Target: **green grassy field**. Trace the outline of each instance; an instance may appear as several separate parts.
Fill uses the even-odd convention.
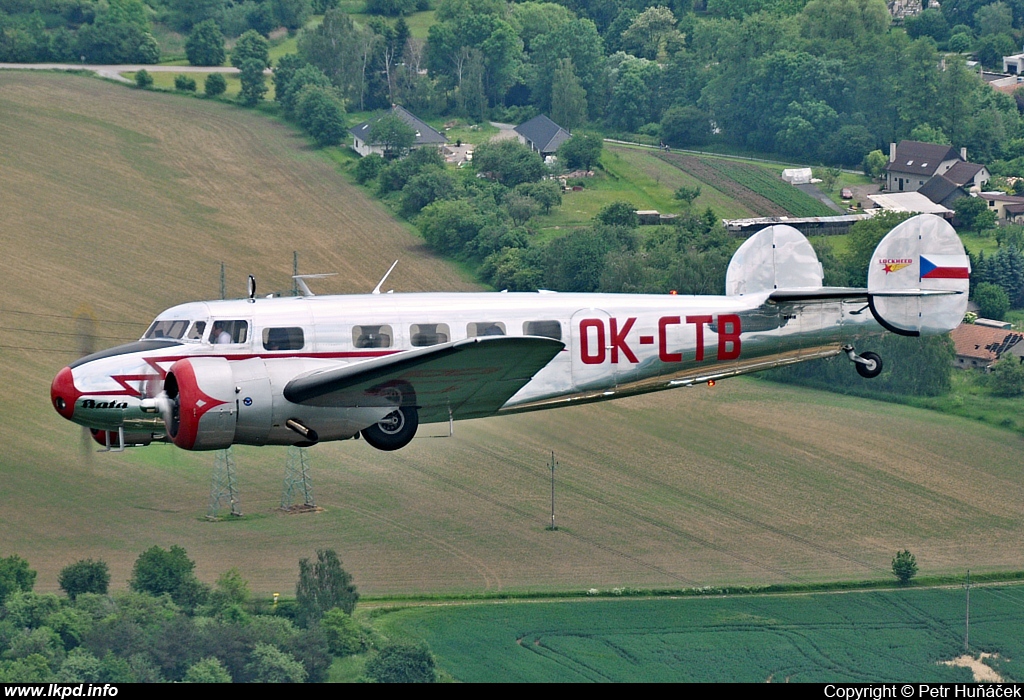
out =
[[[0,309],[0,477],[5,497],[0,504],[0,557],[19,552],[39,571],[37,590],[55,590],[59,568],[84,557],[108,561],[114,589],[124,587],[137,554],[153,545],[184,545],[205,582],[236,566],[258,594],[293,591],[299,559],[324,546],[336,549],[362,592],[374,595],[802,583],[885,577],[894,551],[907,547],[916,554],[923,574],[1024,569],[1023,474],[1012,457],[1022,440],[1005,429],[913,408],[746,380],[590,406],[457,424],[454,439],[432,439],[446,429],[429,430],[399,453],[378,453],[361,441],[321,445],[311,451],[316,500],[324,513],[289,516],[278,511],[287,452],[273,448],[235,449],[244,519],[217,523],[205,522],[213,457],[160,446],[109,455],[80,450],[79,431],[49,407],[48,385],[56,372],[76,356],[75,313],[87,311],[97,318],[101,346],[137,338],[154,314],[173,304],[218,296],[220,262],[227,264],[229,294],[241,295],[247,273],[256,274],[262,292],[291,289],[292,251],[299,251],[300,271],[341,273],[316,288],[323,293],[369,291],[394,259],[401,261],[388,283],[400,292],[472,288],[459,270],[437,258],[292,127],[225,103],[142,91],[80,76],[0,72],[0,164],[5,293]],[[549,532],[549,450],[558,451],[558,532]]]
[[[175,77],[180,74],[160,71],[149,73],[153,79],[153,88],[157,90],[175,91]],[[227,88],[221,99],[228,99],[237,98],[241,89],[240,79],[237,74],[224,73]],[[203,96],[205,80],[209,73],[189,72],[181,74],[193,78],[197,85],[196,95]],[[265,96],[265,100],[270,101],[274,100],[275,90],[273,80],[267,77],[265,81],[268,91]],[[122,75],[133,82],[137,73],[129,72]]]
[[[376,625],[396,637],[426,640],[437,658],[439,667],[460,682],[834,682],[857,683],[902,682],[973,682],[974,674],[965,667],[945,664],[964,654],[965,591],[948,589],[703,599],[609,600],[555,603],[464,605],[408,608],[376,617]],[[1024,679],[1024,645],[1019,631],[1024,623],[1024,587],[974,587],[971,592],[970,642],[973,654],[988,653],[983,664],[1006,680]]]

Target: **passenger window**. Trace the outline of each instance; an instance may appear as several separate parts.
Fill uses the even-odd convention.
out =
[[[238,320],[229,320],[227,321],[214,321],[210,335],[209,342],[213,344],[241,344],[247,342],[247,337],[248,325],[246,321]]]
[[[262,333],[263,345],[264,349],[273,351],[288,350],[299,350],[303,348],[304,344],[304,336],[303,329],[298,327],[290,328],[265,328]]]
[[[191,340],[201,340],[204,334],[206,325],[206,321],[197,321],[192,327],[186,337]]]
[[[471,323],[467,325],[467,337],[490,336],[501,336],[506,335],[505,323],[495,322],[481,322],[479,323]]]
[[[449,341],[450,335],[449,325],[445,324],[413,324],[410,328],[410,335],[412,347],[423,347],[446,343]]]
[[[392,346],[393,334],[391,326],[387,325],[379,325],[367,326],[354,326],[352,331],[353,343],[354,347],[359,348],[388,348]]]
[[[562,334],[561,322],[552,320],[544,321],[528,321],[523,323],[523,334],[529,336],[538,336],[551,338],[557,340],[561,340]]]
[[[181,339],[188,327],[189,321],[185,320],[165,320],[163,321],[155,321],[147,331],[144,337],[147,339]]]

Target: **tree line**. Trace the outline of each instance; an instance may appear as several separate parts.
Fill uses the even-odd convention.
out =
[[[421,117],[453,116],[519,122],[543,112],[568,129],[589,126],[609,133],[644,134],[674,146],[699,146],[712,141],[812,162],[858,165],[869,152],[912,135],[967,147],[972,159],[988,164],[994,175],[1024,175],[1023,91],[1016,97],[993,90],[965,65],[963,51],[971,51],[990,66],[1021,44],[1024,0],[953,0],[894,27],[883,0],[754,0],[735,2],[677,0],[651,6],[648,0],[509,2],[502,0],[435,0],[435,22],[425,40],[412,37],[403,15],[427,7],[424,0],[372,0],[365,5],[371,20],[356,23],[331,0],[148,0],[1,0],[0,5],[0,60],[27,60],[152,61],[160,54],[150,32],[152,18],[190,35],[190,41],[209,44],[213,26],[225,38],[254,31],[265,36],[276,26],[299,32],[299,57],[323,71],[347,110],[360,112],[402,104]],[[323,13],[323,22],[312,29],[302,29],[312,13]],[[207,38],[194,34],[201,25]],[[210,55],[194,59],[206,65]]]
[[[0,559],[0,682],[126,683],[145,682],[324,682],[333,659],[372,651],[365,665],[365,680],[372,682],[432,682],[435,678],[434,660],[426,646],[389,641],[351,616],[360,596],[333,549],[317,550],[315,559],[301,559],[294,600],[273,602],[253,597],[245,580],[235,568],[223,573],[213,587],[197,580],[193,562],[179,545],[164,549],[155,545],[141,554],[135,562],[127,590],[109,593],[110,575],[106,562],[83,559],[62,569],[57,580],[65,596],[33,592],[36,575],[24,558],[14,555]]]

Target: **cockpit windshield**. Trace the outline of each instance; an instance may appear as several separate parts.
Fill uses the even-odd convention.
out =
[[[183,337],[190,322],[186,320],[156,320],[150,327],[144,336],[144,339],[171,339],[178,340]]]
[[[172,320],[156,320],[144,335],[144,339],[163,339],[182,340],[200,342],[203,336],[206,326],[206,321]]]

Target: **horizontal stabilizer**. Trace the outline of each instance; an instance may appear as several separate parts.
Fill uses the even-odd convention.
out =
[[[867,300],[868,292],[867,288],[837,287],[822,287],[817,289],[795,290],[788,289],[774,292],[769,295],[770,300],[777,302],[824,301],[835,300],[853,300],[858,299]]]
[[[922,214],[911,218],[895,227],[880,242],[872,257],[868,273],[869,305],[878,323],[888,330],[904,335],[925,335],[945,333],[956,327],[962,320],[967,308],[970,270],[970,261],[956,232],[948,222],[934,215]]]
[[[315,371],[295,378],[284,387],[284,398],[294,403],[325,407],[416,406],[422,423],[447,421],[450,416],[462,419],[492,415],[526,384],[564,348],[564,344],[553,339],[537,337],[492,337],[468,339],[400,353],[343,366],[336,369]]]

